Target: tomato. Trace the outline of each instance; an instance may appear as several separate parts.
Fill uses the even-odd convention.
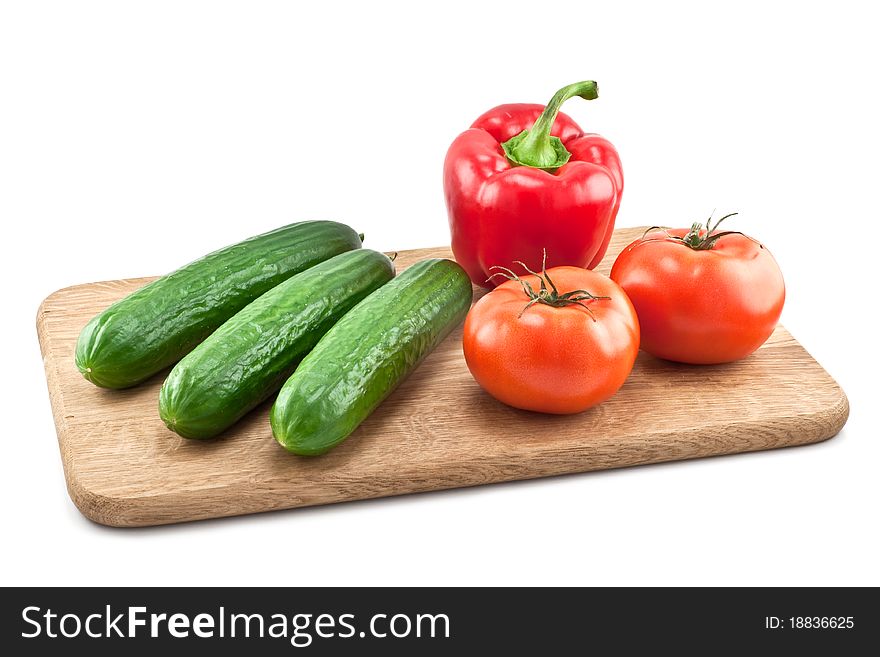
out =
[[[637,312],[642,332],[641,346],[646,352],[661,358],[690,364],[716,364],[742,359],[760,347],[772,333],[780,317],[785,297],[785,288],[781,271],[771,253],[760,243],[740,233],[715,231],[720,221],[712,228],[696,224],[689,230],[653,230],[623,249],[614,264],[610,276],[626,290]]]
[[[467,316],[464,326],[463,348],[467,365],[477,382],[496,399],[520,409],[558,414],[577,413],[608,399],[620,388],[632,369],[639,349],[639,324],[633,307],[623,290],[606,276],[578,267],[564,266],[546,270],[542,276],[531,275],[504,282],[477,302]],[[528,293],[523,285],[531,286]]]

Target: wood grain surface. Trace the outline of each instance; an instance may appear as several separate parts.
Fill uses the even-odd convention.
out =
[[[834,436],[848,419],[848,400],[839,386],[782,326],[759,351],[741,362],[718,366],[688,366],[658,360],[642,352],[628,381],[613,399],[575,416],[549,416],[507,408],[484,393],[470,376],[462,357],[460,327],[338,448],[319,458],[302,458],[287,453],[275,443],[269,427],[267,402],[218,439],[206,442],[188,441],[169,431],[158,417],[158,392],[165,372],[137,388],[121,391],[102,390],[85,381],[74,366],[74,346],[80,330],[95,313],[154,279],[144,278],[73,286],[53,293],[39,306],[37,326],[68,490],[75,505],[92,521],[111,526],[155,525],[362,499],[813,443]],[[618,229],[599,271],[607,273],[616,254],[643,229]],[[398,271],[424,257],[451,256],[448,247],[399,252]]]

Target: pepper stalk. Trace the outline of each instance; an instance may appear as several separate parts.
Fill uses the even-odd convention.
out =
[[[501,144],[509,161],[515,166],[528,166],[553,173],[570,159],[571,155],[559,138],[549,135],[562,104],[567,100],[577,96],[589,101],[598,98],[598,87],[596,81],[582,81],[564,87],[555,93],[541,114],[530,129],[525,130]]]

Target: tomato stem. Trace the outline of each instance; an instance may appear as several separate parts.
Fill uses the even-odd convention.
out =
[[[717,220],[712,227],[712,214],[706,221],[705,231],[701,222],[694,222],[689,231],[683,238],[683,242],[688,246],[695,250],[706,250],[711,249],[718,240],[725,235],[731,234],[735,231],[716,232],[719,225],[728,218],[739,214],[735,212],[726,215]]]
[[[532,286],[509,268],[495,265],[489,268],[499,270],[491,275],[487,281],[496,276],[503,276],[509,280],[514,280],[520,283],[529,301],[518,314],[518,319],[533,305],[540,303],[554,307],[564,307],[570,305],[579,305],[587,310],[594,322],[598,320],[592,310],[583,302],[594,300],[610,300],[609,296],[596,296],[585,290],[581,289],[560,293],[558,289],[546,270],[547,248],[543,249],[542,274],[533,271],[521,261],[514,261],[514,264],[520,265],[530,274],[538,277],[540,284],[540,290],[536,292]]]
[[[671,235],[666,228],[659,226],[653,226],[647,229],[643,235],[642,240],[653,230],[662,230],[665,234],[665,239],[679,242],[694,250],[708,250],[713,248],[719,239],[728,235],[737,234],[746,237],[759,244],[756,240],[739,231],[727,231],[717,232],[718,227],[725,219],[739,214],[735,212],[723,216],[712,225],[712,215],[707,219],[705,229],[702,222],[694,222],[689,230],[683,237]]]

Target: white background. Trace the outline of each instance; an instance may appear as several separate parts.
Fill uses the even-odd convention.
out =
[[[611,584],[880,584],[878,532],[877,331],[878,130],[877,37],[865,3],[598,3],[588,2],[346,3],[322,2],[7,2],[0,9],[0,261],[2,269],[2,454],[0,458],[0,546],[3,584]],[[545,102],[558,87],[587,77],[599,80],[601,97],[590,104],[575,98],[564,109],[586,128],[614,141],[624,162],[626,189],[617,225],[687,225],[714,210],[741,212],[735,226],[761,239],[776,255],[789,285],[783,323],[846,389],[853,409],[841,435],[818,446],[142,530],[105,529],[82,518],[67,497],[34,325],[38,303],[56,288],[84,282],[164,273],[212,249],[297,219],[338,218],[366,232],[369,247],[385,250],[437,245],[449,241],[441,188],[441,163],[450,141],[484,110],[503,102]]]

